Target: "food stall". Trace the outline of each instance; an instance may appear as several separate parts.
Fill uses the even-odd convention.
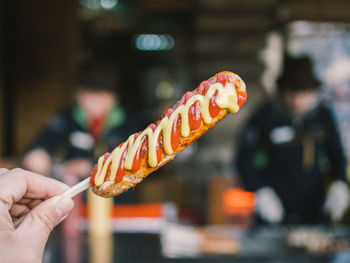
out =
[[[254,193],[243,190],[238,172],[232,161],[237,156],[238,138],[251,113],[262,103],[277,95],[275,81],[281,67],[280,59],[284,50],[296,56],[309,54],[316,65],[316,73],[324,84],[321,97],[334,107],[347,158],[350,152],[349,120],[350,68],[349,4],[341,0],[331,1],[252,1],[222,0],[218,1],[102,0],[56,1],[51,7],[44,0],[33,3],[11,4],[11,0],[6,0],[0,4],[6,14],[0,22],[0,37],[5,36],[0,46],[0,165],[11,169],[22,165],[22,159],[33,139],[58,110],[73,100],[73,77],[82,62],[96,58],[115,61],[120,71],[120,103],[146,126],[156,120],[188,90],[192,90],[215,73],[226,70],[238,73],[247,84],[248,100],[236,116],[227,118],[177,156],[175,160],[148,177],[131,192],[137,197],[132,204],[112,204],[112,199],[106,202],[99,200],[90,191],[86,200],[81,195],[74,213],[80,216],[73,222],[76,231],[61,225],[51,235],[44,254],[44,262],[92,263],[131,262],[350,262],[350,240],[349,213],[337,224],[328,221],[321,225],[260,225],[255,218],[256,202]],[[59,169],[63,164],[59,153],[52,157]]]

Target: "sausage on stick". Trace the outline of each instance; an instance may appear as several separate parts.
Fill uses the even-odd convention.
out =
[[[204,81],[194,90],[185,93],[181,99],[173,107],[169,108],[159,120],[151,124],[143,131],[130,135],[128,139],[115,148],[111,153],[106,153],[100,157],[92,172],[90,183],[94,192],[100,196],[109,197],[115,196],[125,191],[139,183],[148,175],[173,159],[175,155],[184,149],[205,133],[209,129],[226,116],[229,112],[236,113],[244,103],[247,97],[245,84],[239,76],[233,73],[225,71],[217,74],[206,81]]]

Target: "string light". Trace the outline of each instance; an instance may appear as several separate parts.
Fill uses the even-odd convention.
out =
[[[175,41],[173,37],[167,34],[140,34],[135,37],[135,46],[138,50],[145,51],[152,51],[169,50],[173,48],[175,44]]]
[[[84,7],[93,10],[99,10],[101,9],[110,10],[116,7],[118,3],[118,0],[80,0],[80,4]]]

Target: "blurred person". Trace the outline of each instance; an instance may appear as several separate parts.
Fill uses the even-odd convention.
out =
[[[119,102],[117,70],[113,65],[102,63],[101,64],[89,65],[82,68],[77,80],[76,86],[75,103],[69,106],[55,116],[41,132],[23,158],[23,168],[48,176],[53,176],[71,186],[90,175],[93,165],[97,162],[97,158],[107,151],[111,151],[131,134],[138,130],[138,123],[135,118],[125,111]],[[66,254],[70,257],[66,262],[79,262],[79,254],[80,218],[81,209],[75,209],[63,225],[64,242]],[[118,197],[117,202],[133,202],[135,197],[132,190]],[[74,198],[77,207],[81,207],[83,201],[81,194]]]
[[[319,92],[320,83],[313,75],[311,61],[307,58],[294,58],[286,56],[284,62],[284,72],[277,80],[278,90],[278,98],[267,102],[254,113],[243,132],[239,147],[236,163],[239,174],[246,189],[256,192],[257,196],[256,207],[258,221],[268,223],[305,224],[322,223],[327,215],[333,221],[340,221],[349,203],[349,190],[346,182],[345,169],[346,163],[339,135],[334,118],[329,108],[319,98]],[[325,184],[329,176],[331,181],[327,194]]]
[[[72,199],[59,194],[68,188],[67,185],[52,179],[20,169],[8,170],[0,167],[0,246],[1,262],[13,263],[22,262],[33,263],[42,262],[43,258],[44,249],[50,233],[54,227],[67,217],[74,205]],[[12,218],[20,217],[26,215],[22,223],[15,230]]]
[[[114,66],[107,64],[97,64],[88,66],[82,69],[77,79],[75,99],[75,103],[67,107],[55,116],[40,133],[32,144],[29,150],[25,155],[23,159],[23,165],[26,169],[49,176],[53,173],[69,185],[75,184],[81,179],[89,176],[93,165],[102,154],[113,149],[139,128],[138,123],[135,118],[125,111],[119,102],[117,71]]]
[[[49,176],[53,169],[54,155],[64,162],[55,171],[62,176],[68,182],[75,183],[75,178],[82,178],[89,175],[93,164],[100,155],[107,151],[111,150],[121,142],[127,138],[131,132],[135,132],[138,127],[135,118],[125,111],[119,102],[117,78],[117,71],[113,66],[105,64],[99,64],[86,67],[82,69],[78,78],[75,97],[75,103],[69,106],[55,116],[41,132],[23,158],[23,166],[32,171]]]

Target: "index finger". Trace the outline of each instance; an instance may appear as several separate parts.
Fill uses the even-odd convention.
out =
[[[0,168],[0,175],[4,173],[10,171],[8,169],[4,168]]]
[[[9,211],[13,204],[17,202],[23,198],[40,199],[47,199],[51,197],[59,194],[66,190],[68,186],[56,180],[31,172],[18,168],[17,168],[4,173],[0,176],[0,201],[6,206]]]

